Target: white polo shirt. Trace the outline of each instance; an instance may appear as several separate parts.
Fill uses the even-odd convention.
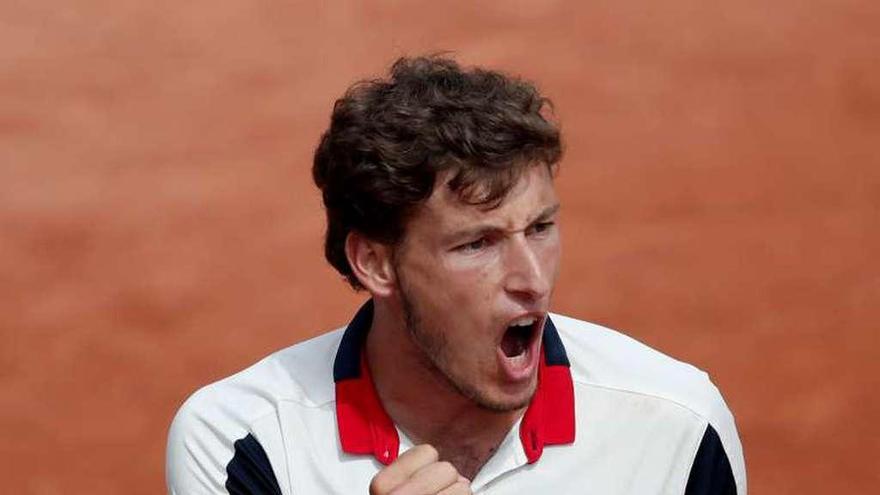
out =
[[[624,335],[593,324],[554,314],[545,325],[538,387],[531,404],[472,482],[473,493],[499,495],[536,493],[617,495],[686,494],[746,494],[746,478],[742,450],[732,416],[718,391],[704,372],[664,355]],[[386,414],[373,387],[362,351],[372,320],[372,304],[368,302],[346,327],[276,352],[242,372],[198,390],[182,405],[170,428],[167,453],[167,483],[171,494],[366,494],[373,475],[413,445]]]

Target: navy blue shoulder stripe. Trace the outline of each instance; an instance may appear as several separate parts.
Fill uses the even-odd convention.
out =
[[[227,466],[227,479],[225,486],[230,495],[281,495],[281,491],[268,457],[260,443],[249,433],[246,437],[238,440],[234,443],[234,456]]]
[[[694,460],[686,487],[685,495],[737,495],[737,490],[730,463],[717,433],[711,425],[708,424]]]

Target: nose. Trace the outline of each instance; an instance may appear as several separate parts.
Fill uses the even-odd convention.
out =
[[[525,236],[514,236],[509,242],[505,251],[505,290],[519,300],[527,302],[534,302],[548,295],[552,285],[550,269],[543,265],[541,255]]]

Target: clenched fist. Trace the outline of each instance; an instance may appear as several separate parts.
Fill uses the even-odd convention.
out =
[[[460,475],[451,463],[438,461],[438,452],[431,446],[426,444],[413,447],[400,456],[397,460],[380,471],[372,480],[370,486],[370,495],[468,495],[472,494],[469,480]]]

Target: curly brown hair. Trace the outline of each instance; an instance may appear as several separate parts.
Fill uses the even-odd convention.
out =
[[[438,55],[413,58],[400,58],[392,65],[389,78],[364,81],[354,84],[334,105],[329,129],[323,134],[314,156],[313,179],[322,192],[328,222],[325,243],[325,257],[357,290],[363,288],[354,275],[345,254],[345,242],[349,232],[356,231],[370,239],[394,246],[402,240],[406,222],[416,207],[432,195],[438,173],[451,171],[448,187],[464,202],[493,208],[499,205],[526,167],[542,163],[554,172],[562,154],[559,127],[544,115],[553,105],[531,83],[495,71],[478,68],[463,69],[453,60]]]

